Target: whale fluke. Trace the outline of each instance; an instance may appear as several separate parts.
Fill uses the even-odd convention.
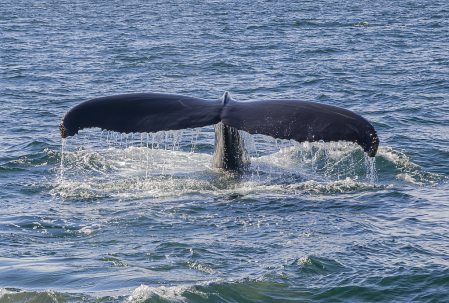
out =
[[[222,108],[222,99],[212,100],[207,100],[177,95],[146,93],[140,94],[129,94],[112,96],[93,99],[80,103],[68,111],[63,117],[60,124],[60,133],[63,138],[77,134],[79,130],[96,127],[106,130],[124,133],[143,132],[154,132],[168,130],[175,130],[189,128],[195,128],[215,124],[221,121],[220,115]]]
[[[62,138],[75,135],[84,128],[96,127],[106,130],[125,133],[142,132],[155,132],[165,130],[174,130],[201,127],[215,124],[216,138],[221,138],[223,143],[215,143],[214,160],[214,166],[232,169],[238,166],[249,162],[249,158],[243,148],[237,130],[242,130],[252,134],[264,134],[280,139],[292,139],[299,142],[329,141],[348,141],[358,143],[371,158],[376,155],[379,143],[377,132],[369,122],[358,114],[342,108],[312,102],[295,100],[264,100],[244,102],[240,102],[233,100],[227,91],[220,99],[208,100],[177,95],[148,93],[119,95],[89,100],[79,104],[68,111],[63,117],[59,127]]]
[[[267,100],[243,102],[238,102],[231,99],[222,110],[221,121],[225,124],[247,132],[251,134],[262,134],[281,139],[292,139],[298,142],[317,142],[346,141],[358,143],[370,157],[374,157],[377,152],[379,141],[376,130],[366,119],[355,113],[345,109],[333,106],[306,101],[290,100]]]

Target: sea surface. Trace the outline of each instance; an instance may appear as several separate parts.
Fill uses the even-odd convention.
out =
[[[449,3],[445,0],[300,1],[184,0],[160,1],[116,0],[0,0],[0,302],[412,302],[449,302]],[[266,99],[298,99],[343,107],[364,116],[377,130],[381,143],[375,160],[368,159],[359,146],[349,143],[298,143],[242,133],[253,164],[241,174],[226,173],[212,167],[213,127],[146,134],[123,134],[90,129],[62,141],[57,127],[64,113],[78,103],[96,97],[135,92],[160,92],[210,99],[220,98],[226,90],[238,101]]]

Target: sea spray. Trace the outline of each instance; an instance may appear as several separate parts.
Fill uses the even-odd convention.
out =
[[[81,134],[63,142],[59,179],[77,182],[83,180],[95,187],[105,188],[104,184],[119,182],[122,178],[131,179],[139,183],[148,182],[157,176],[165,176],[168,182],[175,182],[174,178],[181,178],[178,183],[187,178],[198,178],[195,173],[201,171],[207,175],[211,167],[210,160],[203,161],[198,159],[210,159],[213,150],[213,133],[208,129],[195,129],[180,131],[163,131],[155,133],[122,134],[111,132],[99,132],[95,130],[83,130],[88,134]],[[252,135],[241,132],[244,144],[250,155],[252,164],[244,180],[260,185],[285,184],[313,180],[324,183],[350,179],[357,180],[365,179],[372,184],[377,180],[375,165],[375,160],[365,156],[359,146],[352,143],[340,142],[309,142],[299,143],[295,141],[275,139],[261,135]],[[134,187],[145,189],[147,185],[142,184]]]

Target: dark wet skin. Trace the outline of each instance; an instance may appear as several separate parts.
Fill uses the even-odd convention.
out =
[[[346,141],[358,143],[371,158],[376,155],[379,143],[377,132],[371,124],[361,116],[348,110],[330,105],[298,100],[267,100],[240,102],[233,100],[227,91],[221,99],[209,100],[178,95],[148,93],[119,95],[88,100],[75,106],[64,115],[59,127],[62,138],[75,135],[84,128],[97,127],[106,130],[124,133],[166,131],[215,125],[215,140],[213,162],[214,167],[230,170],[238,170],[246,167],[251,162],[243,146],[238,130],[242,130],[252,134],[264,134],[280,139],[292,139],[299,142],[317,142]]]

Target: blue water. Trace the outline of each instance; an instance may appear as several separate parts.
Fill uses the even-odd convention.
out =
[[[140,0],[108,1],[0,1],[0,302],[420,302],[446,302],[449,297],[449,144],[449,5],[444,1],[234,1],[144,1]],[[381,144],[377,157],[371,163],[358,146],[349,143],[303,144],[243,134],[252,159],[251,168],[239,177],[212,168],[213,129],[126,135],[89,129],[63,142],[57,126],[66,110],[87,99],[128,92],[156,92],[182,94],[207,99],[218,98],[228,90],[236,100],[279,99],[300,99],[343,107],[361,114],[377,128]]]

